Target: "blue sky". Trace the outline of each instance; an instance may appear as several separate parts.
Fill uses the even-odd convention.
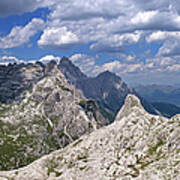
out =
[[[11,62],[34,61],[40,60],[43,61],[54,59],[58,60],[63,56],[67,56],[86,74],[93,76],[103,71],[108,70],[120,75],[127,83],[137,83],[150,84],[154,83],[165,84],[170,84],[179,83],[180,75],[180,0],[154,0],[150,1],[140,0],[99,0],[95,1],[91,0],[19,0],[14,1],[10,0],[0,0],[0,64]]]

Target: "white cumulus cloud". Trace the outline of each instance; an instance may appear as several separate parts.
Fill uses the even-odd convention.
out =
[[[38,31],[42,30],[44,26],[44,22],[43,20],[38,18],[35,18],[25,26],[24,27],[20,26],[15,26],[8,35],[4,37],[0,37],[0,48],[2,49],[6,49],[20,46],[24,44],[25,43],[29,42],[30,38],[35,35]]]
[[[56,61],[58,64],[61,58],[60,57],[56,57],[52,55],[47,55],[45,56],[40,58],[39,61],[45,63],[47,63],[51,61],[52,60]]]
[[[79,41],[78,37],[70,31],[68,31],[66,27],[61,27],[57,28],[48,28],[46,29],[38,42],[38,45],[43,48],[45,47],[48,48],[68,48],[70,44],[71,45],[78,43]]]

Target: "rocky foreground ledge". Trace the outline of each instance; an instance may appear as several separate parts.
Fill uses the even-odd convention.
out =
[[[85,135],[63,149],[57,151],[45,156],[31,164],[23,168],[11,171],[4,172],[0,172],[0,180],[71,180],[128,180],[132,179],[141,180],[180,180],[180,175],[179,171],[180,167],[180,115],[177,115],[170,119],[165,118],[148,114],[141,105],[139,99],[133,95],[128,95],[124,105],[118,114],[114,123],[106,127],[94,131],[89,135]]]

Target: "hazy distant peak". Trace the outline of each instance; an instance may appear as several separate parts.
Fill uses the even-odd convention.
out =
[[[99,75],[105,74],[110,75],[115,74],[113,73],[108,70],[107,70],[103,72]]]
[[[62,59],[61,59],[59,64],[58,67],[65,76],[70,82],[74,84],[77,81],[81,79],[87,78],[86,77],[86,75],[82,73],[80,69],[72,63],[73,62],[66,57],[64,56],[63,55]]]
[[[59,64],[59,66],[63,66],[64,68],[64,66],[69,68],[72,69],[73,69],[77,68],[70,59],[64,56],[63,56],[60,61]],[[69,66],[70,67],[68,67],[68,66]],[[79,68],[78,67],[78,69],[79,69]]]
[[[72,64],[71,59],[70,61],[67,57],[63,56],[60,61],[60,63],[68,63]]]
[[[114,77],[120,79],[122,79],[114,73],[107,70],[108,71],[105,71],[101,73],[97,76],[97,78],[100,77]]]

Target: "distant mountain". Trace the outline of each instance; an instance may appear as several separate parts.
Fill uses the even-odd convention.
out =
[[[87,76],[80,71],[79,67],[75,66],[68,58],[64,57],[62,57],[62,58],[58,66],[58,67],[67,79],[72,84],[77,84],[75,83],[81,80],[87,79]]]
[[[179,88],[180,88],[180,83],[177,83],[173,85],[174,87]]]
[[[91,133],[82,137],[66,147],[62,149],[45,156],[26,167],[12,171],[0,172],[0,179],[5,180],[11,179],[16,180],[67,180],[73,179],[84,180],[135,180],[179,180],[180,178],[179,168],[180,164],[180,135],[179,130],[180,116],[177,115],[170,119],[149,114],[143,108],[138,98],[132,95],[128,95],[122,108],[116,117],[115,122],[108,126],[94,131]]]
[[[88,77],[81,72],[79,68],[74,65],[68,58],[63,57],[59,64],[59,68],[64,74],[67,79],[79,89],[81,90],[86,98],[91,98],[97,101],[102,108],[107,110],[108,111],[109,111],[108,115],[112,121],[117,113],[124,103],[125,97],[129,94],[134,94],[140,98],[143,105],[147,111],[154,114],[158,114],[158,113],[154,107],[144,99],[138,95],[138,93],[133,89],[128,87],[128,85],[124,82],[123,82],[121,78],[115,74],[111,72],[107,71],[104,72],[95,77]]]
[[[176,86],[161,85],[157,85],[155,84],[153,85],[149,85],[145,86],[141,85],[135,87],[135,90],[144,98],[148,101],[151,102],[160,102],[173,104],[177,106],[180,106],[180,87]]]
[[[152,103],[153,106],[160,112],[161,112],[162,115],[166,117],[172,117],[177,114],[180,114],[180,107],[177,106],[172,104],[166,103],[159,102],[155,103]]]

